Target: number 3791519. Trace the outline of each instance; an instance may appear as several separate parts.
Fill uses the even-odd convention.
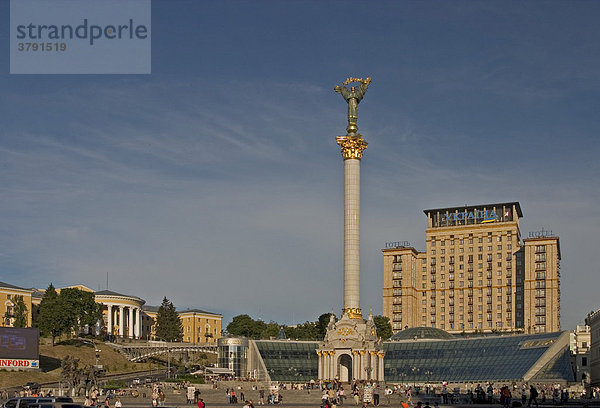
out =
[[[66,43],[50,42],[44,42],[40,43],[34,42],[25,42],[23,43],[18,43],[18,51],[25,52],[33,52],[44,51],[49,52],[53,51],[58,52],[62,52],[66,51],[67,47]]]

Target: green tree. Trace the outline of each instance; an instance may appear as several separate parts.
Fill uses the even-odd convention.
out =
[[[158,310],[156,320],[156,336],[166,341],[181,341],[183,337],[183,328],[181,320],[172,302],[170,302],[165,296]]]
[[[324,313],[319,316],[318,321],[316,324],[317,336],[318,334],[318,340],[323,340],[325,336],[330,319],[331,314],[333,313]],[[337,321],[337,318],[334,319]]]
[[[393,334],[392,326],[388,317],[379,315],[373,317],[376,328],[378,337],[379,337],[383,340],[389,339]]]
[[[284,328],[286,335],[289,339],[306,340],[318,340],[317,328],[315,322],[305,322],[305,323],[297,325],[294,327],[285,326]]]
[[[263,323],[262,332],[261,330],[260,337],[261,339],[265,339],[276,338],[279,334],[281,326],[277,323],[273,321],[272,321],[268,323]]]
[[[59,300],[69,318],[68,321],[69,330],[78,333],[87,325],[92,326],[96,324],[102,317],[102,304],[96,303],[94,294],[91,292],[83,291],[76,288],[63,288],[59,295]]]
[[[14,320],[13,327],[21,328],[25,328],[27,325],[27,317],[28,311],[22,296],[15,296],[14,301]]]
[[[69,321],[68,312],[63,309],[57,292],[51,283],[43,295],[39,308],[39,319],[38,326],[42,335],[49,335],[52,339],[52,347],[55,343],[55,339],[65,332],[69,327]]]
[[[229,334],[236,336],[242,336],[254,339],[260,338],[263,328],[264,322],[260,321],[256,321],[246,314],[242,314],[234,317],[230,323],[228,324],[226,329]]]

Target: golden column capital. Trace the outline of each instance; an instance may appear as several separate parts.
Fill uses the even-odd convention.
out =
[[[341,150],[342,156],[344,160],[349,159],[356,159],[360,160],[362,157],[362,152],[366,149],[368,144],[362,137],[362,135],[358,135],[356,136],[340,136],[336,137],[337,144],[341,146]]]

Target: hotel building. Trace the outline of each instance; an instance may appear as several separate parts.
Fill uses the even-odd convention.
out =
[[[406,328],[425,326],[442,329],[451,333],[464,333],[510,331],[533,333],[555,332],[560,330],[560,250],[559,239],[546,231],[535,233],[522,240],[518,220],[523,217],[519,202],[490,204],[424,210],[427,220],[425,252],[420,252],[408,243],[388,243],[383,251],[384,264],[383,315],[390,319],[394,333]]]

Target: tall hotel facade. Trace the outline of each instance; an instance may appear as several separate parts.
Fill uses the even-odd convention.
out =
[[[560,330],[560,249],[559,238],[545,232],[536,233],[522,240],[519,224],[522,213],[519,202],[511,202],[472,206],[432,209],[427,210],[426,251],[421,253],[407,243],[388,243],[383,251],[384,260],[383,314],[390,319],[394,333],[406,328],[426,326],[438,328],[454,333],[513,331],[532,333],[554,332]]]

